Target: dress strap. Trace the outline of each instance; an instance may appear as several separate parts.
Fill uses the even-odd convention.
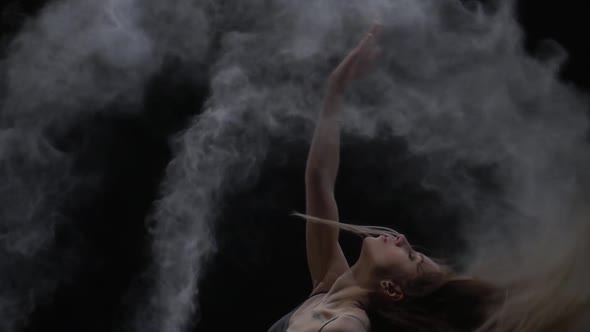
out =
[[[335,320],[343,316],[346,316],[351,317],[357,320],[361,325],[366,332],[367,328],[362,320],[356,316],[349,314],[343,314],[334,317],[325,322],[320,328],[318,332],[321,332],[326,325]]]
[[[322,325],[318,331],[319,332],[323,331],[322,330],[326,325],[340,317],[341,316],[336,316],[327,321]]]
[[[348,316],[353,318],[356,319],[363,328],[365,330],[367,330],[367,327],[365,326],[365,322],[358,317],[354,315],[348,314],[344,314],[344,316]]]

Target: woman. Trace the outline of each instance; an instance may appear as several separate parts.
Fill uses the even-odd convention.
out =
[[[379,227],[365,227],[338,223],[338,211],[333,192],[339,163],[339,115],[344,92],[351,81],[362,76],[373,63],[378,54],[377,39],[381,27],[375,23],[359,44],[351,51],[330,76],[322,109],[309,153],[306,169],[306,215],[298,215],[306,218],[306,244],[308,265],[313,283],[313,290],[307,300],[272,326],[268,332],[369,331],[473,331],[485,320],[487,305],[493,299],[494,289],[483,283],[467,278],[457,278],[445,267],[438,264],[425,255],[414,250],[404,236],[390,229]],[[340,228],[365,236],[358,261],[350,268],[337,241]]]

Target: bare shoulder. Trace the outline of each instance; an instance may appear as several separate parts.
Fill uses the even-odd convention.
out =
[[[368,332],[370,327],[369,319],[365,313],[361,311],[352,312],[339,315],[337,319],[335,319],[325,326],[322,330],[324,332]]]

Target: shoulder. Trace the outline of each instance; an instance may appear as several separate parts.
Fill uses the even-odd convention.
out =
[[[354,312],[355,313],[350,313],[342,314],[338,316],[327,324],[320,330],[323,332],[369,332],[369,321],[366,315],[367,314]]]

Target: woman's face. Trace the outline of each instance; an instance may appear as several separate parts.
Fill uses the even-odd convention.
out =
[[[435,272],[440,272],[440,267],[433,261],[425,255],[414,250],[403,234],[397,237],[382,236],[376,237],[368,237],[364,239],[361,252],[361,257],[368,260],[370,265],[376,270],[383,271],[404,279],[397,281],[401,282],[415,278],[424,273]]]

